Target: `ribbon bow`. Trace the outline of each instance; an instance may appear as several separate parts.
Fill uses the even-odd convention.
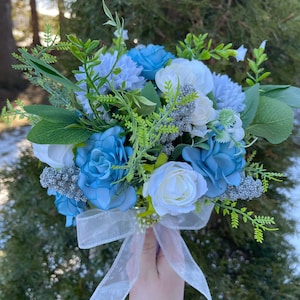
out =
[[[145,232],[140,229],[138,225],[134,209],[124,212],[113,210],[105,212],[97,209],[92,209],[80,214],[76,217],[78,245],[83,249],[88,249],[117,240],[125,239],[112,266],[104,278],[100,283],[89,300],[99,300],[103,299],[112,300],[124,300],[138,278],[140,267],[140,259],[143,247],[145,236]],[[176,273],[188,283],[205,296],[208,300],[212,299],[210,293],[204,274],[194,260],[187,246],[181,236],[178,230],[197,230],[203,228],[207,223],[214,205],[209,204],[203,207],[200,214],[193,212],[186,214],[182,214],[176,217],[168,215],[163,217],[159,222],[153,225],[153,229],[158,243],[167,261]]]

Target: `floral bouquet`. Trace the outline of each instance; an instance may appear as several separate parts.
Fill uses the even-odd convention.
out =
[[[118,255],[111,269],[97,288],[91,299],[124,299],[132,287],[139,273],[139,262],[146,229],[152,226],[159,245],[172,268],[187,282],[203,294],[208,299],[212,299],[202,270],[197,266],[180,234],[180,230],[198,230],[206,225],[214,208],[217,213],[230,216],[232,227],[237,228],[240,220],[253,224],[255,241],[262,242],[264,230],[276,230],[273,217],[257,216],[246,207],[236,208],[237,200],[249,200],[260,197],[267,189],[269,180],[280,180],[283,174],[266,171],[261,163],[254,161],[255,151],[251,151],[251,147],[258,139],[264,139],[273,144],[278,144],[288,138],[293,128],[294,115],[293,108],[300,108],[300,89],[291,86],[261,85],[261,81],[271,74],[260,67],[267,59],[264,41],[247,60],[249,69],[243,87],[224,74],[215,74],[203,61],[235,58],[244,61],[247,50],[242,46],[235,50],[230,43],[216,45],[204,34],[199,35],[187,34],[185,41],[179,42],[174,55],[158,45],[141,45],[129,50],[126,46],[127,32],[124,28],[124,22],[117,15],[113,16],[103,1],[104,11],[108,18],[107,24],[115,27],[115,36],[110,47],[99,47],[99,41],[91,40],[83,41],[72,35],[68,36],[68,42],[57,42],[51,38],[50,29],[46,34],[46,47],[38,46],[29,53],[26,49],[19,49],[19,54],[13,54],[22,63],[14,67],[24,71],[30,81],[42,87],[49,92],[51,105],[32,105],[14,109],[9,102],[1,115],[8,117],[26,117],[31,121],[32,127],[27,137],[32,143],[35,156],[48,165],[44,168],[40,178],[41,185],[48,189],[48,193],[55,196],[58,212],[66,216],[66,226],[76,225],[79,247],[89,248],[116,240],[125,239]],[[75,82],[71,81],[50,65],[56,61],[50,50],[67,50],[79,60],[80,66],[75,72]]]

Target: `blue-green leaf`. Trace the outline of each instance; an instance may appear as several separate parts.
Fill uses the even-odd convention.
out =
[[[156,104],[156,108],[160,108],[161,106],[160,98],[159,97],[155,88],[153,84],[149,81],[150,82],[147,82],[141,92],[141,95],[145,97]]]
[[[68,123],[55,123],[44,120],[39,121],[30,131],[27,136],[28,140],[34,143],[43,144],[77,144],[83,142],[87,140],[91,134],[88,130],[78,127],[73,127]]]
[[[294,114],[292,109],[286,104],[276,99],[268,98],[270,97],[260,96],[259,103],[256,115],[251,124],[246,131],[256,136],[262,137],[266,139],[271,143],[276,144],[280,143],[287,139],[291,133],[293,128],[293,124]]]
[[[78,120],[78,115],[75,111],[71,111],[49,105],[44,105],[36,104],[38,105],[34,105],[24,106],[24,109],[27,113],[35,115],[40,117],[50,122],[59,123],[69,123],[67,124],[76,123]]]
[[[300,88],[293,86],[282,85],[282,86],[278,85],[274,86],[270,85],[271,86],[265,85],[267,86],[262,86],[262,89],[267,92],[265,92],[264,95],[270,98],[274,98],[283,102],[293,108],[300,108]]]
[[[255,84],[247,89],[245,92],[246,98],[244,102],[246,104],[246,108],[244,110],[241,114],[241,119],[243,123],[243,128],[245,129],[250,125],[254,118],[256,114],[258,106],[259,94],[259,84]]]

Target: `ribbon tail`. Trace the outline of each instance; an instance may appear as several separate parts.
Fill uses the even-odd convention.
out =
[[[125,239],[113,264],[110,269],[106,275],[97,287],[92,296],[89,300],[124,300],[136,281],[139,274],[140,266],[140,259],[143,246],[144,240],[145,235],[137,233],[130,236]]]
[[[189,284],[192,286],[205,296],[208,300],[212,299],[208,285],[204,275],[201,269],[196,263],[193,258],[186,244],[182,238],[178,230],[170,229],[161,225],[162,224],[156,224],[153,228],[158,242],[160,247],[163,252],[166,259],[175,272]]]

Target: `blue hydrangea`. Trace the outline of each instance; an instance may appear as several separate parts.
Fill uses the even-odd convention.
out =
[[[183,148],[182,155],[185,161],[190,163],[195,171],[199,172],[206,179],[208,190],[205,196],[212,198],[217,197],[224,193],[228,186],[239,186],[241,182],[241,172],[246,163],[244,156],[245,150],[235,146],[231,147],[230,142],[226,143],[220,143],[215,140],[215,136],[213,133],[207,141],[209,148],[205,149],[188,146]]]
[[[48,195],[54,195],[55,197],[55,204],[57,208],[58,212],[66,217],[66,227],[75,226],[76,226],[76,216],[81,213],[85,211],[87,207],[87,203],[83,201],[76,201],[75,199],[69,198],[51,189],[48,189]]]
[[[217,74],[213,73],[213,78],[214,84],[213,95],[216,101],[216,108],[218,109],[229,108],[233,110],[238,113],[242,112],[245,108],[244,99],[245,101],[245,95],[242,90],[241,86],[234,82],[226,75]]]
[[[116,64],[117,56],[117,52],[111,53],[100,54],[99,59],[99,64],[92,67],[92,75],[94,83],[97,88],[99,93],[103,95],[107,94],[112,91],[112,88],[116,90],[121,90],[124,86],[126,91],[130,90],[141,89],[145,86],[145,78],[141,74],[143,68],[138,66],[129,56],[125,55],[121,56]],[[87,88],[85,80],[86,79],[86,75],[82,66],[79,69],[80,73],[76,74],[75,77],[77,81],[81,81],[78,86],[83,90],[76,93],[77,98],[83,107],[84,111],[89,114],[93,113],[92,112],[88,99],[86,98]],[[105,78],[107,75],[107,79],[104,84],[98,79]],[[93,92],[93,89],[88,92]]]

